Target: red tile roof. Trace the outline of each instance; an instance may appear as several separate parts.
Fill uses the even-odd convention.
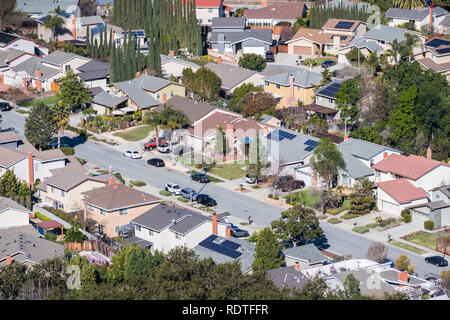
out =
[[[56,228],[60,228],[64,226],[60,223],[56,221],[52,220],[46,220],[48,221],[44,221],[37,223],[37,226],[45,230],[50,229]]]
[[[222,0],[196,0],[196,7],[213,8],[220,7]]]
[[[408,203],[412,201],[426,198],[428,194],[425,190],[419,187],[416,187],[410,183],[407,179],[403,178],[398,179],[376,183],[379,188],[380,188],[400,204]]]
[[[415,181],[429,172],[434,169],[440,166],[445,166],[450,167],[450,165],[436,160],[429,159],[415,155],[411,155],[407,156],[396,154],[391,154],[391,155],[375,164],[372,168],[378,171],[387,172],[395,174]]]

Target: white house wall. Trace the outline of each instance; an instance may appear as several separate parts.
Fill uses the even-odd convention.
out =
[[[24,226],[29,224],[29,215],[27,212],[19,210],[13,209],[7,209],[6,211],[2,212],[0,212],[0,229],[2,228],[6,228]]]
[[[401,211],[404,209],[408,207],[425,203],[428,201],[425,199],[421,199],[402,204],[400,204],[389,195],[380,188],[378,188],[377,197],[377,208],[382,211],[400,216]],[[383,201],[388,203],[387,204],[383,203]]]

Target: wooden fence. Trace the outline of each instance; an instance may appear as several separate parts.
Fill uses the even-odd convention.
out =
[[[71,251],[95,251],[100,253],[109,258],[110,258],[115,254],[116,250],[105,243],[99,240],[87,240],[82,243],[77,242],[73,242],[65,243],[65,248]]]

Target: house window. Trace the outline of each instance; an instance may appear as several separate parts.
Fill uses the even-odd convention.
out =
[[[211,8],[209,8],[208,11],[208,13],[213,13],[213,9]]]
[[[298,92],[301,92],[302,88],[301,87],[297,87]]]
[[[119,210],[119,215],[124,215],[128,214],[128,207],[127,209],[123,209]]]
[[[149,229],[149,236],[153,236],[154,234],[154,232],[153,231]]]
[[[105,210],[101,209],[100,210],[100,214],[103,216],[107,215],[106,214]]]
[[[156,96],[159,101],[160,98],[160,93],[156,93],[158,94]]]
[[[172,98],[174,96],[174,92],[175,91],[171,90],[170,95]]]
[[[141,226],[139,225],[135,225],[135,230],[137,231],[141,231]]]
[[[53,187],[51,187],[51,193],[55,193],[55,188]]]
[[[332,51],[333,49],[333,45],[326,45],[326,51]]]
[[[208,19],[208,22],[212,22],[212,19]]]
[[[347,174],[342,174],[342,178],[343,182],[341,182],[345,185],[349,185],[349,178]]]
[[[437,198],[435,199],[440,199],[440,196],[437,192],[435,196]]]
[[[65,68],[65,70],[66,72],[70,70],[71,68],[71,66],[70,65],[66,65]]]
[[[60,203],[58,203],[59,209],[64,210],[64,204]]]
[[[265,86],[269,86],[269,82],[265,81]]]
[[[175,235],[176,239],[177,239],[181,240],[182,238],[182,236],[176,233]]]
[[[276,87],[276,89],[280,89],[280,85],[277,84]]]
[[[65,191],[63,190],[61,190],[61,197],[65,197]]]

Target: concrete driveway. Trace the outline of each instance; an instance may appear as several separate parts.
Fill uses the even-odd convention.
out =
[[[298,55],[294,54],[282,53],[278,53],[275,58],[275,62],[269,63],[267,63],[268,66],[275,65],[297,67],[300,69],[311,71],[315,72],[320,73],[325,69],[320,66],[317,66],[312,68],[305,66],[301,65],[297,65],[297,60],[299,60]],[[343,64],[339,64],[338,62],[338,64],[328,69],[331,71],[339,70],[345,67],[345,65]]]

